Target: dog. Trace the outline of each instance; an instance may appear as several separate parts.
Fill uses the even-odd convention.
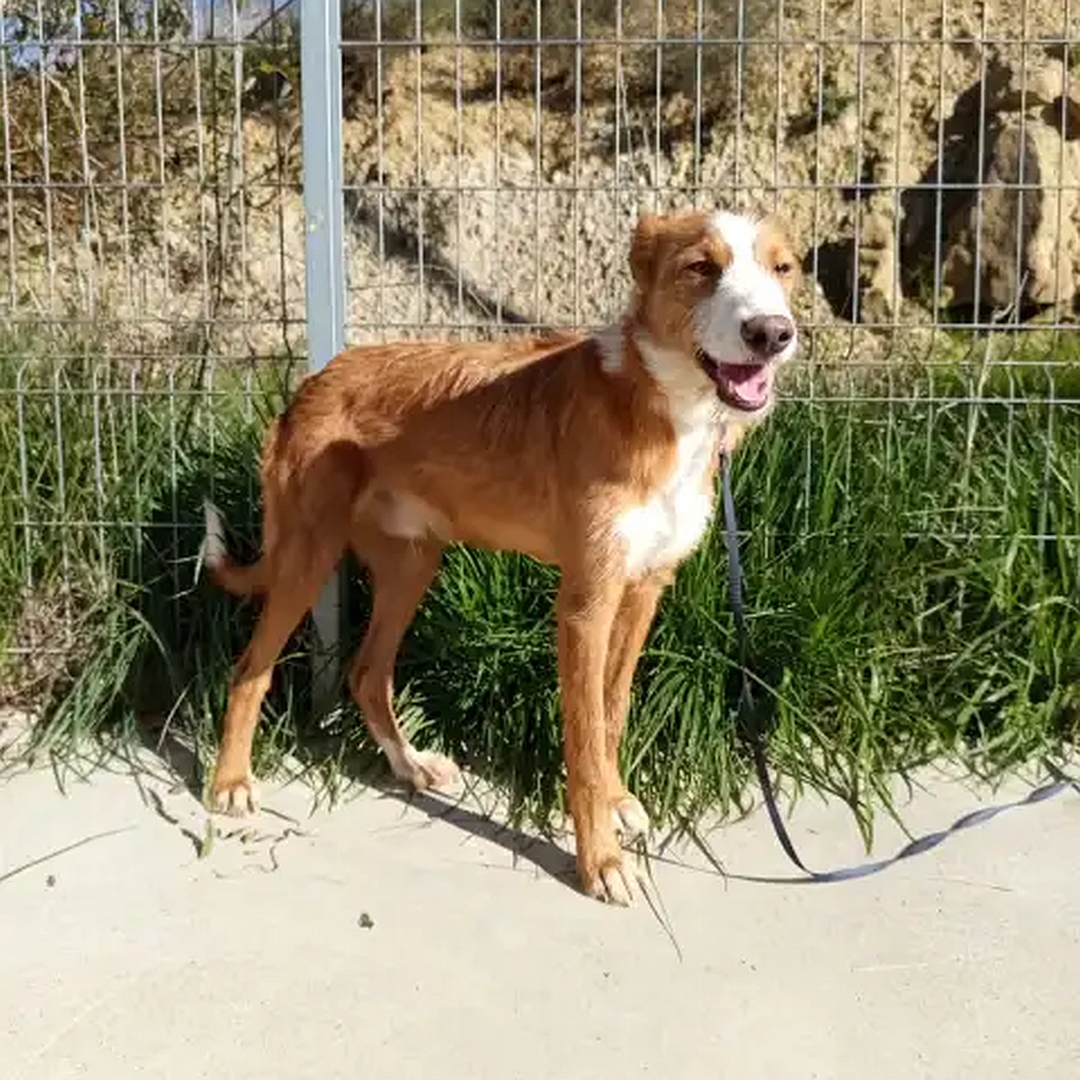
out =
[[[399,645],[451,542],[524,553],[558,568],[557,645],[567,787],[580,883],[586,894],[617,905],[630,904],[636,890],[620,844],[649,828],[646,813],[621,780],[618,755],[636,665],[660,599],[677,566],[698,547],[714,513],[716,463],[773,409],[775,371],[796,351],[797,333],[789,302],[798,265],[780,227],[732,212],[688,212],[640,217],[628,252],[634,296],[622,320],[594,337],[567,334],[472,343],[396,343],[348,349],[302,382],[288,407],[269,427],[262,458],[263,534],[261,555],[253,565],[239,566],[227,554],[218,512],[208,503],[204,565],[214,580],[230,593],[264,598],[256,629],[234,671],[209,800],[215,810],[243,814],[257,805],[251,762],[253,736],[276,658],[348,548],[367,569],[374,593],[371,619],[347,680],[368,728],[396,776],[419,789],[445,786],[457,778],[456,764],[440,754],[415,749],[400,730],[393,707],[393,672]]]

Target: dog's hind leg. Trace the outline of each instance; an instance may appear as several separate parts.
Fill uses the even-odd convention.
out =
[[[391,537],[371,523],[355,525],[352,544],[358,558],[368,566],[374,598],[370,623],[349,675],[349,687],[362,713],[368,731],[387,756],[394,775],[418,789],[448,786],[458,778],[458,768],[451,759],[433,752],[416,750],[402,732],[393,708],[393,678],[395,659],[403,638],[422,599],[438,572],[443,544],[435,539],[413,540]]]
[[[270,686],[273,666],[286,642],[316,598],[321,586],[294,581],[271,586],[251,641],[234,669],[211,793],[211,809],[240,815],[257,808],[257,799],[251,765],[252,744],[263,700]]]
[[[209,801],[212,809],[239,814],[255,809],[257,801],[251,763],[252,746],[261,706],[270,685],[273,666],[291,634],[316,601],[320,591],[346,549],[352,505],[362,484],[362,464],[351,455],[329,453],[314,464],[291,490],[295,493],[291,516],[282,515],[264,556],[269,567],[264,602],[252,639],[234,669]]]

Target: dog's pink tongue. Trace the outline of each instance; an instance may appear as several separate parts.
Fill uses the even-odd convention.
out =
[[[725,380],[729,392],[749,407],[759,407],[766,403],[771,389],[772,372],[768,365],[738,364],[722,364],[719,371]]]

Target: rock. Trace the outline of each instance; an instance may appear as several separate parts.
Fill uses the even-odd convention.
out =
[[[1038,111],[1048,106],[1057,106],[1064,99],[1080,109],[1080,80],[1070,74],[1064,61],[1050,58],[1037,67],[1023,66],[1016,67],[998,66],[989,80],[988,111],[995,112]]]
[[[1068,140],[1080,139],[1080,75],[1071,72],[1061,59],[1049,59],[1036,68],[998,66],[988,81],[991,85],[987,108],[994,113],[1024,111],[1052,126]]]
[[[1080,294],[1080,201],[1076,187],[1080,182],[1080,143],[1061,139],[1060,131],[1040,119],[1012,116],[998,122],[987,143],[982,199],[973,188],[961,206],[946,221],[943,248],[942,283],[954,305],[974,305],[1002,312],[1034,306],[1066,306]]]
[[[1042,307],[1064,308],[1080,295],[1080,91],[1080,84],[1059,60],[1046,60],[1037,67],[992,65],[984,88],[976,82],[957,98],[952,116],[946,121],[942,160],[930,163],[919,183],[904,193],[904,223],[901,259],[905,289],[912,295],[927,296],[936,280],[941,286],[940,300],[945,306],[978,307],[986,314],[1025,316]],[[981,142],[973,133],[981,127],[985,133]]]
[[[899,311],[903,297],[900,291],[894,220],[893,215],[878,211],[866,214],[862,225],[859,257],[861,295],[860,306],[860,320],[868,324],[891,323]]]

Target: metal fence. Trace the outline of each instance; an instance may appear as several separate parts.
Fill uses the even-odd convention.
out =
[[[1080,9],[1074,0],[1027,0],[1009,5],[938,0],[349,0],[340,8],[318,0],[7,0],[0,6],[0,108],[3,114],[0,298],[4,321],[5,531],[12,540],[4,603],[22,610],[2,648],[23,659],[69,653],[77,620],[71,606],[120,527],[137,531],[147,523],[119,497],[156,446],[175,481],[191,444],[213,445],[222,400],[242,401],[253,424],[270,378],[288,381],[295,356],[322,363],[342,342],[418,334],[494,334],[522,326],[600,326],[616,315],[627,293],[626,241],[640,210],[721,204],[778,212],[792,231],[808,280],[798,307],[808,346],[790,394],[833,400],[935,398],[933,378],[904,381],[900,375],[980,351],[970,393],[1020,402],[1036,391],[986,381],[986,370],[1039,362],[1044,398],[1060,408],[1078,405],[1056,375],[1068,366],[1080,281]],[[72,448],[80,422],[92,433],[84,458]],[[175,529],[191,524],[176,502]]]

